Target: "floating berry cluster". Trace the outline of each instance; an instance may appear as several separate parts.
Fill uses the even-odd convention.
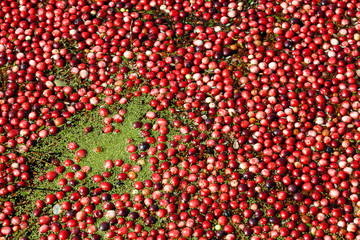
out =
[[[360,2],[353,0],[270,0],[245,1],[225,0],[70,0],[66,1],[4,0],[0,2],[0,220],[0,239],[38,239],[42,240],[69,239],[159,240],[172,239],[226,240],[295,239],[313,240],[360,239],[360,185],[360,81]],[[86,145],[81,138],[89,142],[109,138],[108,144]],[[77,136],[61,134],[71,128],[82,127]],[[64,150],[57,153],[39,151],[49,147]]]

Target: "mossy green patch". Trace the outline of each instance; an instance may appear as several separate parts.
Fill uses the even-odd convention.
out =
[[[116,193],[118,194],[129,193],[133,196],[136,192],[134,186],[135,181],[143,181],[151,177],[150,163],[146,161],[135,180],[128,179],[121,182],[117,179],[117,175],[122,172],[121,167],[116,166],[109,170],[105,169],[104,162],[109,159],[113,160],[117,159],[121,159],[126,163],[133,165],[137,165],[138,163],[130,159],[130,154],[126,149],[129,144],[127,139],[131,139],[133,144],[137,145],[146,140],[141,135],[139,129],[134,129],[132,125],[136,121],[143,119],[145,115],[151,108],[148,102],[147,96],[136,97],[138,98],[133,97],[126,105],[108,106],[103,106],[110,110],[109,116],[113,116],[122,108],[127,110],[123,123],[112,123],[114,129],[118,129],[119,133],[103,133],[104,123],[103,124],[104,117],[100,116],[97,109],[90,112],[84,112],[70,119],[67,124],[60,133],[55,136],[51,136],[39,141],[37,145],[29,152],[25,155],[34,162],[31,169],[36,174],[30,187],[20,192],[23,194],[18,198],[18,202],[24,201],[27,203],[21,206],[22,210],[17,212],[31,214],[35,207],[36,200],[44,200],[48,194],[54,194],[61,190],[62,186],[58,184],[59,179],[63,178],[67,172],[77,172],[69,167],[52,182],[46,181],[39,181],[38,176],[45,174],[49,171],[53,171],[56,167],[52,163],[54,159],[58,159],[61,164],[67,159],[74,159],[78,149],[85,149],[87,153],[86,157],[81,159],[80,163],[74,163],[82,166],[91,166],[91,171],[83,181],[78,180],[78,184],[72,187],[77,190],[82,186],[88,187],[91,191],[101,184],[93,182],[92,177],[97,174],[102,175],[103,172],[107,171],[111,172],[111,176],[105,180],[112,184],[114,188],[108,193],[112,194]],[[32,217],[31,227],[20,233],[16,236],[28,236],[32,239],[38,239],[38,226],[36,218]],[[72,151],[67,148],[68,142],[76,142],[80,148]],[[52,210],[54,203],[42,210],[47,213],[53,216]],[[83,132],[86,127],[90,127],[94,130],[88,133]],[[101,147],[102,152],[95,152],[94,147]],[[65,196],[63,201],[57,201],[60,203],[68,199],[69,193]],[[97,225],[101,222],[97,220]]]

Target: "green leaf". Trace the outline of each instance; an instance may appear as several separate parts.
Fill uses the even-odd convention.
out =
[[[55,80],[54,82],[56,86],[64,87],[68,85],[63,81],[59,80]]]

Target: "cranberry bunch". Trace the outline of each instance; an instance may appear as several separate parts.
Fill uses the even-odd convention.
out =
[[[1,237],[12,237],[36,220],[41,239],[139,239],[253,239],[359,239],[360,115],[359,67],[360,27],[360,3],[356,0],[297,0],[240,2],[232,0],[122,0],[74,1],[3,0],[0,4],[0,154],[0,195],[9,199],[0,207]],[[101,175],[91,175],[91,166],[81,166],[81,159],[86,158],[89,151],[102,152],[101,148],[83,149],[72,141],[67,147],[76,154],[74,160],[53,161],[54,168],[40,174],[40,181],[58,181],[62,190],[38,200],[33,213],[19,212],[20,207],[12,198],[34,183],[31,168],[37,160],[27,155],[38,140],[55,135],[66,127],[71,117],[89,111],[97,111],[104,119],[103,134],[122,133],[113,124],[123,122],[127,115],[126,104],[145,94],[152,109],[132,125],[141,132],[144,142],[128,142],[129,159],[102,159],[106,171]],[[134,192],[119,195],[115,192],[125,180],[133,182]],[[151,178],[139,182],[143,166],[148,164],[151,172]],[[86,179],[91,179],[92,186],[86,184]]]

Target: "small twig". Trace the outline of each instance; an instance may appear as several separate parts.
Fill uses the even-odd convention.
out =
[[[50,164],[54,166],[57,166],[53,164],[54,163],[48,162],[47,162],[39,158],[33,157],[32,158],[34,159],[42,162],[46,164]]]
[[[29,228],[24,229],[20,235],[19,235],[17,239],[20,239],[24,234],[28,232],[27,230]],[[29,222],[29,226],[34,226],[36,222],[36,220],[32,220],[34,221]]]
[[[46,191],[51,191],[56,192],[59,190],[50,189],[42,188],[38,188],[34,187],[36,188],[32,187],[24,187],[23,189],[37,190]]]
[[[133,36],[132,35],[132,28],[134,20],[131,21],[130,30],[130,45],[132,45]]]

